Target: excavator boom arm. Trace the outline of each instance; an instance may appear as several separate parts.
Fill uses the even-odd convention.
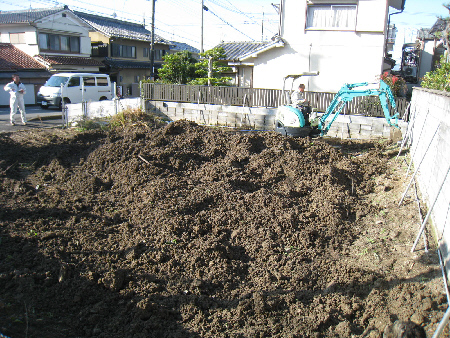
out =
[[[368,83],[345,84],[336,95],[327,109],[324,115],[319,119],[318,126],[322,136],[326,134],[335,120],[342,110],[347,102],[352,100],[353,98],[361,96],[378,96],[386,119],[389,125],[393,126],[398,128],[398,114],[394,97],[389,86],[384,81],[380,80],[380,84],[379,89],[367,89],[363,90],[353,89],[368,85]],[[391,106],[396,112],[392,117],[389,112],[388,99]],[[327,125],[326,120],[332,114],[334,114],[331,120]]]

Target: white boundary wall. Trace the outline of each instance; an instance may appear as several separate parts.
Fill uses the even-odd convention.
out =
[[[448,277],[450,269],[450,231],[449,227],[450,219],[450,173],[448,173],[450,164],[450,93],[422,88],[414,88],[411,104],[411,117],[408,128],[409,132],[410,152],[414,166],[411,170],[412,174],[417,170],[416,178],[423,198],[426,202],[429,211],[435,201],[430,217],[438,236],[440,250],[442,254]]]
[[[84,119],[94,119],[101,118],[110,117],[128,108],[134,108],[141,107],[141,98],[133,98],[131,99],[118,99],[108,100],[93,102],[88,102],[76,104],[66,104],[65,124],[73,124]]]

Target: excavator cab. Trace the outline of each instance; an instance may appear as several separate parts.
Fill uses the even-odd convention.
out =
[[[311,131],[311,127],[309,121],[311,111],[311,107],[307,106],[297,107],[292,104],[290,95],[293,91],[295,81],[304,76],[315,76],[319,75],[318,71],[313,72],[304,72],[300,74],[288,75],[284,77],[282,94],[284,99],[288,104],[281,106],[277,109],[275,125],[275,130],[283,135],[297,137],[305,137],[309,135]],[[291,84],[290,91],[286,90],[286,84],[290,80]]]

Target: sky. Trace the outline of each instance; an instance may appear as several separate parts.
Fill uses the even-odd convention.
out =
[[[204,50],[211,49],[222,41],[255,41],[268,40],[278,32],[278,15],[272,3],[280,0],[203,0],[203,4],[206,8],[203,12],[203,42]],[[151,30],[152,8],[153,1],[137,0],[43,0],[0,0],[0,10],[22,10],[32,8],[46,8],[64,5],[68,5],[70,9],[96,14],[101,14],[111,16],[115,15],[119,19],[141,23],[145,22],[147,28]],[[155,34],[169,40],[183,42],[200,49],[202,37],[202,0],[155,0]]]
[[[203,10],[203,44],[204,50],[210,49],[223,41],[255,41],[268,40],[278,32],[278,15],[272,3],[279,3],[281,0],[203,0],[203,4],[207,9]],[[32,8],[47,8],[57,6],[68,5],[70,9],[96,14],[111,16],[115,16],[119,19],[146,24],[147,28],[151,30],[152,6],[152,0],[38,0],[0,0],[0,10],[22,10]],[[196,48],[200,49],[202,38],[202,0],[155,0],[155,33],[166,39],[186,43]],[[394,59],[400,57],[403,43],[414,42],[418,28],[430,28],[439,16],[448,17],[448,10],[441,5],[447,0],[405,0],[405,10],[399,14],[392,14],[399,11],[391,8],[391,23],[396,25],[398,30],[394,53]]]

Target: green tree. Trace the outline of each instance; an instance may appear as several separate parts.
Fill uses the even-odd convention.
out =
[[[432,89],[446,91],[450,91],[450,62],[446,62],[446,56],[442,56],[440,60],[440,64],[438,66],[436,70],[426,73],[421,83],[421,87]]]
[[[196,64],[197,60],[193,57],[191,53],[187,51],[183,51],[181,52],[177,52],[173,54],[168,54],[163,57],[164,62],[162,68],[158,72],[159,77],[161,82],[165,83],[178,84],[186,84],[196,77]]]
[[[193,79],[189,84],[194,85],[222,86],[230,85],[231,77],[222,77],[221,75],[225,72],[230,70],[231,68],[227,66],[224,60],[226,56],[225,51],[222,47],[218,48],[217,47],[199,54],[202,58],[202,60],[196,63],[196,72],[197,78]]]

